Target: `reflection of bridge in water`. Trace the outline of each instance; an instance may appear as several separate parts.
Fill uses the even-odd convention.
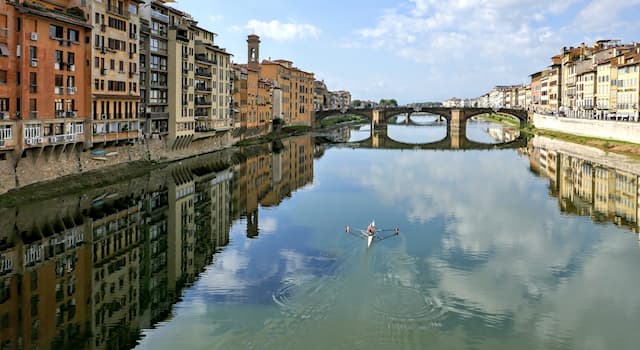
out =
[[[367,148],[390,149],[412,149],[435,150],[480,150],[503,149],[515,149],[527,146],[527,138],[522,136],[513,137],[513,141],[495,144],[490,144],[478,142],[470,140],[466,137],[466,129],[456,130],[447,125],[447,133],[446,137],[438,141],[420,144],[414,143],[408,143],[395,140],[388,136],[387,130],[369,130],[369,137],[363,141],[348,142],[350,135],[349,128],[337,130],[333,136],[335,142],[346,142],[350,147]]]
[[[423,144],[406,143],[391,139],[385,130],[374,130],[368,139],[358,142],[349,143],[355,147],[368,148],[393,149],[411,149],[434,150],[479,150],[502,149],[515,149],[527,146],[527,139],[521,136],[510,142],[495,144],[491,144],[476,142],[468,139],[465,132],[461,133],[451,133],[452,128],[447,127],[447,135],[444,139],[434,142]]]

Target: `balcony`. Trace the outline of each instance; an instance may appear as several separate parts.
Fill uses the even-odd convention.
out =
[[[203,106],[203,105],[207,106],[211,106],[212,102],[211,100],[205,99],[195,99],[195,104],[199,106]]]
[[[128,10],[123,7],[111,6],[107,6],[107,13],[115,15],[121,17],[125,19],[129,19],[130,15],[128,11]]]
[[[67,111],[61,110],[59,111],[55,111],[55,118],[77,118],[77,112],[75,111]]]
[[[216,62],[215,61],[208,58],[207,55],[203,54],[196,54],[196,61],[203,62],[210,64],[216,64]]]
[[[11,148],[15,146],[15,142],[13,139],[13,132],[12,126],[7,127],[4,125],[0,125],[0,149],[6,149]]]
[[[200,69],[196,69],[195,71],[195,75],[201,77],[209,78],[210,79],[212,78],[211,71],[207,70]]]
[[[151,13],[151,17],[160,21],[167,23],[169,22],[169,16],[161,13],[155,10],[152,10]]]
[[[140,125],[138,120],[130,120],[132,121],[118,122],[94,122],[92,141],[93,143],[102,142],[121,141],[137,139],[142,137],[141,131],[139,128]]]
[[[195,90],[197,91],[210,92],[212,91],[211,87],[207,87],[206,85],[198,84],[195,86]]]
[[[70,143],[79,142],[83,142],[84,140],[84,135],[82,134],[63,134],[59,135],[54,135],[45,137],[45,140],[47,144],[52,145]]]
[[[195,118],[197,119],[208,118],[209,116],[209,114],[207,110],[205,109],[196,109],[195,114]]]
[[[167,89],[168,87],[167,83],[166,82],[152,81],[151,80],[150,85],[152,88],[156,88]]]
[[[162,31],[154,29],[151,29],[150,32],[150,34],[157,36],[159,36],[165,38],[167,37],[167,33],[166,31]]]

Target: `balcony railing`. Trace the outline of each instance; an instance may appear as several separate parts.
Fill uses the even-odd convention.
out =
[[[216,64],[215,60],[212,60],[207,57],[207,55],[203,54],[196,54],[196,60],[201,62],[205,62],[211,64]]]
[[[198,91],[203,91],[208,92],[212,91],[211,87],[208,87],[204,85],[196,85],[195,88]]]
[[[123,7],[111,6],[107,6],[107,12],[127,19],[130,17],[128,10]]]
[[[206,70],[196,69],[195,74],[197,76],[211,78],[211,71]]]
[[[151,12],[151,17],[155,19],[157,19],[164,22],[169,22],[169,16],[161,13],[157,11],[153,10]]]
[[[64,143],[73,142],[79,139],[78,135],[72,134],[64,134],[60,135],[48,136],[46,140],[50,144],[60,144]]]
[[[13,138],[12,133],[12,129],[10,128],[0,128],[0,140],[4,141],[5,140],[10,140]]]
[[[196,99],[195,102],[195,104],[199,106],[204,105],[209,105],[209,107],[212,103],[212,101],[211,100],[203,99]]]

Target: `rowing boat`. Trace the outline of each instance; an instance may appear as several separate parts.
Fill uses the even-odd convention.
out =
[[[357,235],[359,238],[366,239],[368,249],[372,244],[375,239],[376,240],[381,241],[391,237],[392,236],[396,236],[399,234],[399,230],[397,227],[392,229],[375,229],[375,221],[371,221],[373,222],[365,229],[359,229],[355,232],[360,232],[360,235]],[[349,226],[345,226],[345,231],[348,235],[352,232]],[[390,235],[388,234],[383,237],[378,236],[383,232],[394,232]]]

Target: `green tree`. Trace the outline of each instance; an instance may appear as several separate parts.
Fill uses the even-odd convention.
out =
[[[380,106],[385,107],[397,107],[398,105],[396,100],[394,99],[381,99],[379,103]]]

